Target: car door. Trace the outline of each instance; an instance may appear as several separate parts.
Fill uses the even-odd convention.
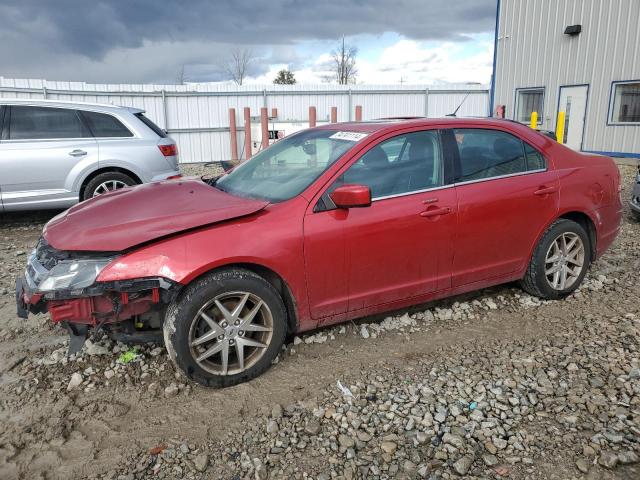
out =
[[[522,269],[528,261],[532,246],[544,228],[557,217],[559,205],[559,183],[556,172],[549,168],[543,155],[530,145],[507,132],[489,129],[461,129],[448,130],[446,134],[456,139],[450,143],[456,145],[458,165],[455,188],[457,193],[458,223],[452,273],[452,286],[455,287],[494,278],[512,275]]]
[[[347,312],[356,312],[367,308],[417,296],[448,287],[450,283],[451,246],[455,224],[455,190],[446,180],[443,155],[438,130],[411,132],[389,138],[370,148],[358,159],[332,184],[327,193],[344,184],[366,185],[372,190],[372,204],[366,208],[335,209],[328,196],[323,195],[324,207],[309,212],[305,219],[305,258],[307,265],[308,288],[312,317],[320,318]],[[338,266],[340,271],[331,273],[322,268],[329,263]]]
[[[13,105],[6,108],[4,127],[0,147],[0,187],[2,191],[2,200],[6,210],[48,207],[67,207],[78,200],[78,186],[79,174],[87,169],[87,165],[98,164],[98,146],[75,109],[20,105]]]

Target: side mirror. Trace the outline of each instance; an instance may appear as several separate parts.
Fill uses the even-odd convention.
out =
[[[344,209],[352,208],[367,207],[371,205],[371,192],[368,186],[348,184],[336,188],[330,195],[331,200],[333,201],[338,208],[346,208]]]

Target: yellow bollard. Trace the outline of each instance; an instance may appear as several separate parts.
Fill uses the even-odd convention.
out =
[[[558,114],[556,132],[556,136],[558,143],[564,144],[564,141],[565,119],[565,112],[561,110]]]
[[[537,128],[538,113],[535,111],[534,111],[531,113],[530,128],[535,129]]]

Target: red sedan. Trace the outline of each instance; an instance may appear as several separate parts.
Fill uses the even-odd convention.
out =
[[[620,181],[618,169],[608,157],[579,154],[522,125],[502,120],[449,118],[334,124],[303,131],[284,139],[214,181],[190,180],[161,182],[108,193],[78,205],[50,221],[28,262],[25,277],[17,280],[18,314],[48,311],[53,322],[63,322],[72,334],[71,351],[80,348],[89,328],[103,328],[119,338],[143,338],[161,330],[171,359],[191,380],[219,388],[251,379],[267,369],[290,334],[512,281],[520,281],[523,289],[544,299],[560,299],[579,287],[592,261],[602,255],[616,237],[621,219]]]

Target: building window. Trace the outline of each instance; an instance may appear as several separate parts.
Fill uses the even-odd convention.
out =
[[[531,88],[529,89],[516,89],[516,120],[522,123],[530,123],[531,119],[531,113],[535,111],[538,113],[538,124],[542,124],[544,116],[543,108],[544,100],[544,88]]]
[[[612,100],[612,106],[610,116],[610,123],[619,124],[640,124],[640,81],[633,82],[617,82],[613,83]]]

